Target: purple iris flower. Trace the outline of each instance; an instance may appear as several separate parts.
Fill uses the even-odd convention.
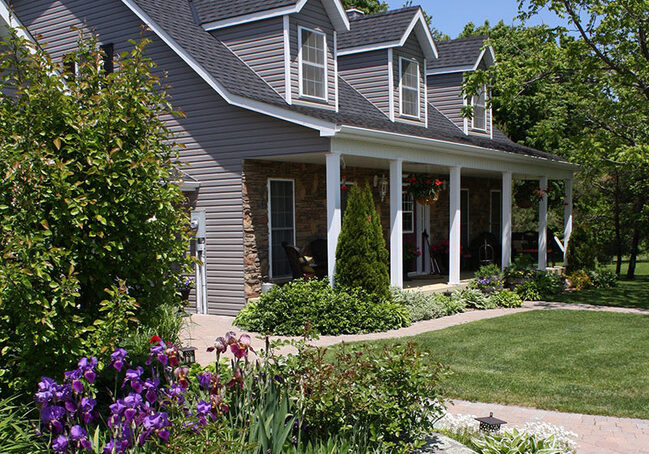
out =
[[[51,401],[54,397],[58,385],[56,381],[50,378],[46,377],[42,377],[40,382],[38,384],[38,390],[35,394],[35,400],[40,403],[45,403]]]
[[[156,345],[150,346],[150,353],[146,365],[150,365],[154,356],[163,366],[167,366],[168,358],[165,353],[166,347],[164,343],[161,340],[160,343]]]
[[[72,389],[78,394],[84,393],[83,392],[84,387],[82,382],[80,380],[76,379],[72,381]]]
[[[130,382],[131,387],[134,391],[138,393],[142,392],[143,387],[143,383],[141,379],[141,376],[143,372],[143,367],[139,366],[135,369],[127,369],[126,375],[123,386],[128,382]]]
[[[122,348],[117,348],[111,355],[112,367],[116,369],[117,371],[121,371],[122,368],[124,364],[124,360],[127,355],[127,351],[126,350]]]
[[[85,397],[81,399],[80,406],[80,410],[82,414],[82,418],[85,425],[89,424],[92,421],[93,417],[92,413],[97,402],[91,398]]]
[[[62,421],[65,416],[65,409],[60,406],[53,405],[43,408],[41,415],[41,419],[44,425],[50,427],[52,431],[56,434],[63,432],[63,426]]]
[[[211,383],[212,376],[210,372],[209,371],[207,372],[203,372],[197,375],[197,379],[200,387],[203,388],[207,389],[210,387]]]
[[[70,436],[71,440],[75,441],[79,441],[82,439],[87,438],[87,432],[80,426],[78,425],[74,425],[70,430]]]
[[[199,401],[197,405],[197,414],[201,415],[205,415],[209,413],[211,410],[211,405],[209,402],[205,401]]]
[[[68,451],[68,438],[63,435],[59,435],[52,443],[52,447],[55,452],[58,453],[67,453]]]
[[[146,390],[145,397],[151,404],[157,400],[157,392],[160,381],[158,378],[154,379],[148,378],[144,383],[144,389]]]

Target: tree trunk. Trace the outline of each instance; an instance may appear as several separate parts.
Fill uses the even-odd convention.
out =
[[[616,168],[614,172],[615,176],[615,192],[614,215],[614,220],[616,244],[616,271],[615,271],[618,276],[621,274],[622,258],[622,243],[620,221],[620,196],[619,173]]]
[[[627,274],[627,279],[634,279],[635,272],[639,245],[640,235],[640,229],[637,224],[634,228],[631,250],[628,267]]]

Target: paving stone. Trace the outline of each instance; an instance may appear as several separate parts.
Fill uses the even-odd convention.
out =
[[[418,452],[424,454],[424,453],[437,454],[476,454],[476,451],[473,450],[458,442],[440,434],[433,434],[427,437],[425,446],[421,448]]]

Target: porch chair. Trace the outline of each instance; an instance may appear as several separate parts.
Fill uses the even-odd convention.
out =
[[[323,272],[326,272],[326,268],[315,264],[310,263],[297,247],[286,242],[282,242],[281,244],[287,255],[291,269],[293,278],[298,279],[309,275],[313,275],[319,277],[323,277]]]

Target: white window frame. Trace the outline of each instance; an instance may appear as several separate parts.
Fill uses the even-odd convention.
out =
[[[407,231],[404,227],[401,233],[406,234],[410,234],[415,233],[415,219],[416,201],[412,195],[413,194],[404,193],[402,198],[412,197],[412,210],[407,210],[403,209],[405,205],[402,199],[402,218],[406,216],[406,214],[410,214],[411,219],[411,223],[412,229],[408,230]]]
[[[500,237],[502,229],[502,191],[499,189],[491,189],[490,192],[489,216],[489,227],[490,233],[494,234],[498,238]],[[493,213],[493,200],[494,193],[497,193],[499,197],[498,198],[500,206],[500,219],[497,220],[498,224],[500,227],[500,232],[492,232],[491,229],[494,224]]]
[[[484,112],[484,128],[479,128],[475,126],[475,108],[477,104],[476,101],[479,96],[471,96],[471,105],[473,108],[473,114],[471,120],[471,129],[473,130],[486,132],[488,128],[487,119],[488,118],[487,113],[487,104],[488,96],[487,87],[485,84],[482,88],[484,95],[484,105],[482,105]]]
[[[404,57],[399,57],[399,112],[401,117],[411,118],[419,120],[421,117],[421,90],[420,65],[417,60]],[[403,110],[403,92],[404,88],[403,83],[403,61],[407,61],[415,64],[417,69],[417,114],[416,116],[404,113]],[[412,87],[408,87],[407,89],[412,89]]]
[[[295,180],[290,178],[268,178],[267,185],[267,205],[268,227],[268,236],[269,266],[269,279],[278,279],[290,277],[290,274],[285,276],[273,276],[272,233],[271,196],[271,182],[276,181],[291,182],[292,186],[293,204],[293,237],[292,244],[295,245],[296,241],[295,204],[296,206],[295,193]]]
[[[320,101],[328,102],[328,54],[327,37],[325,33],[320,31],[301,26],[297,26],[298,40],[298,77],[299,95],[301,98],[314,99]],[[303,93],[303,74],[302,45],[302,32],[304,31],[311,32],[323,36],[324,66],[324,76],[323,80],[324,86],[324,97],[320,97]],[[316,66],[317,65],[308,61],[308,64]]]

